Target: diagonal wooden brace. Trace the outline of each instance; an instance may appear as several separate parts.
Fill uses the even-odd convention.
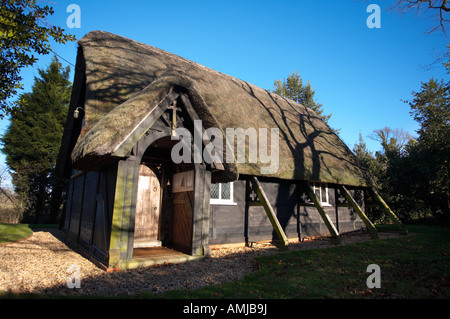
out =
[[[327,227],[335,243],[340,243],[340,237],[339,233],[327,214],[326,213],[323,207],[318,199],[315,194],[313,189],[310,184],[306,181],[305,181],[307,193],[310,199],[311,200],[321,216]]]
[[[401,222],[398,218],[385,202],[382,198],[376,191],[375,189],[371,188],[369,190],[373,198],[383,209],[389,217],[394,224],[399,228],[404,235],[408,234],[408,232],[406,228]]]
[[[338,187],[341,193],[345,198],[350,205],[356,212],[362,221],[363,221],[367,228],[372,238],[374,239],[378,238],[378,233],[375,227],[365,214],[360,207],[356,202],[348,191],[345,186],[341,185],[338,186]]]
[[[255,176],[252,176],[250,180],[253,185],[253,188],[256,192],[260,201],[261,206],[263,206],[268,217],[277,236],[279,240],[280,244],[280,250],[286,250],[288,246],[288,241],[286,236],[278,220],[276,215],[273,210],[258,180]]]

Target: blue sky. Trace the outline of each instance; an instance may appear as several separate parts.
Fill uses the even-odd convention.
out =
[[[412,91],[420,90],[421,81],[428,81],[431,77],[449,79],[440,62],[428,70],[423,67],[433,63],[437,57],[445,51],[445,44],[449,41],[440,33],[425,34],[435,22],[427,15],[408,14],[404,15],[390,9],[395,1],[319,0],[204,0],[165,1],[143,0],[117,1],[51,0],[55,14],[48,19],[51,23],[65,28],[79,39],[91,30],[102,30],[125,36],[179,55],[221,72],[249,82],[265,89],[272,89],[274,80],[284,78],[297,70],[305,81],[309,80],[316,91],[316,100],[322,103],[326,114],[333,113],[329,123],[331,127],[340,129],[340,136],[350,148],[357,143],[360,131],[372,152],[380,149],[379,143],[367,138],[373,131],[384,127],[401,128],[414,136],[418,126],[409,113],[410,107],[400,100],[410,100]],[[52,56],[41,57],[36,65],[23,71],[22,75],[26,90],[30,90],[37,68],[46,68]],[[365,22],[370,14],[366,12],[367,6],[372,3],[381,6],[381,29],[369,29]],[[81,28],[67,29],[67,6],[73,3],[79,5],[81,10]],[[76,43],[72,42],[64,45],[53,45],[54,52],[75,65]],[[0,134],[4,133],[8,123],[7,119],[0,122]],[[0,157],[0,167],[4,165],[4,157]]]

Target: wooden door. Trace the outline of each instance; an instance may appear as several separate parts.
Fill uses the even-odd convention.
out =
[[[159,240],[161,203],[161,186],[158,178],[152,169],[145,165],[140,165],[139,170],[138,191],[136,209],[134,243],[134,247],[145,246],[154,246],[160,244]]]
[[[173,193],[173,212],[172,235],[172,247],[187,254],[191,254],[192,250],[192,234],[193,212],[193,201],[194,195],[193,191],[187,191],[183,192]]]

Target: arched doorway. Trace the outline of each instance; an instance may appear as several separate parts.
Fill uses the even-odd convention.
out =
[[[134,248],[149,247],[156,247],[161,246],[160,228],[161,214],[161,209],[162,193],[160,180],[154,170],[145,164],[141,164],[139,167],[139,172],[138,187],[136,207],[135,225],[134,236]]]
[[[171,140],[171,136],[165,136],[153,141],[150,145],[140,144],[140,152],[138,153],[139,165],[137,180],[134,225],[133,260],[151,257],[156,255],[160,257],[177,253],[192,254],[193,250],[194,194],[195,165],[186,163],[176,164],[172,162],[170,154],[173,146],[178,140]]]

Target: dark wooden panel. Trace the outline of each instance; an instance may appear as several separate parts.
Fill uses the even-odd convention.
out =
[[[262,207],[252,206],[248,208],[247,223],[245,212],[245,180],[240,180],[235,183],[235,206],[229,206],[211,205],[211,218],[210,227],[211,243],[230,243],[242,241],[242,234],[246,232],[249,241],[275,240],[271,223]],[[260,184],[269,200],[281,226],[289,238],[319,236],[326,236],[330,235],[323,220],[315,207],[306,207],[300,204],[300,197],[303,192],[302,185],[291,181],[260,180]],[[341,232],[351,231],[363,228],[359,218],[351,209],[339,206],[339,226]],[[336,201],[334,186],[329,184],[328,200],[331,205],[323,207],[333,224],[337,226],[335,205]],[[351,189],[351,193],[359,203],[363,203],[362,190]]]
[[[95,225],[95,230],[93,238],[93,245],[99,248],[101,251],[106,252],[108,248],[107,245],[107,219],[105,206],[105,202],[102,193],[97,196],[96,204]]]
[[[106,238],[109,235],[107,230],[108,228],[108,221],[107,204],[106,200],[107,196],[106,173],[105,171],[100,171],[98,192],[96,196],[95,222],[94,227],[93,242],[92,240],[93,245],[97,247],[104,252],[108,251]]]
[[[70,226],[69,231],[78,237],[79,235],[80,220],[82,208],[83,201],[84,187],[84,174],[74,179],[74,187],[72,199],[71,216]]]
[[[109,249],[109,245],[112,214],[114,199],[114,195],[117,172],[117,166],[114,165],[100,172],[98,192],[96,198],[95,220],[93,240],[93,245],[98,251],[96,252],[99,256],[106,253]]]
[[[233,227],[244,222],[243,211],[245,208],[244,206],[230,205],[211,205],[211,210],[213,210],[214,217],[213,218],[215,226],[220,227]]]
[[[173,193],[173,210],[172,233],[172,246],[176,249],[186,253],[190,254],[192,250],[192,235],[193,201],[193,192],[183,192],[179,193]]]
[[[324,223],[305,223],[307,224],[302,224],[301,233],[302,235],[301,238],[318,236],[328,235],[329,233]]]
[[[111,231],[112,220],[114,205],[115,197],[115,193],[117,178],[117,164],[108,168],[105,172],[105,177],[104,179],[105,185],[102,189],[102,193],[104,194],[105,206],[106,204],[105,210],[107,214],[109,231]],[[109,238],[110,233],[107,237]]]
[[[92,244],[92,238],[94,226],[96,203],[96,197],[98,185],[99,173],[97,172],[88,172],[85,174],[84,191],[81,221],[80,234],[80,238],[89,244]]]
[[[70,180],[68,190],[66,207],[65,208],[65,218],[63,230],[68,231],[69,229],[70,222],[71,218],[72,206],[73,202],[72,199],[73,195],[74,181],[72,180]]]

